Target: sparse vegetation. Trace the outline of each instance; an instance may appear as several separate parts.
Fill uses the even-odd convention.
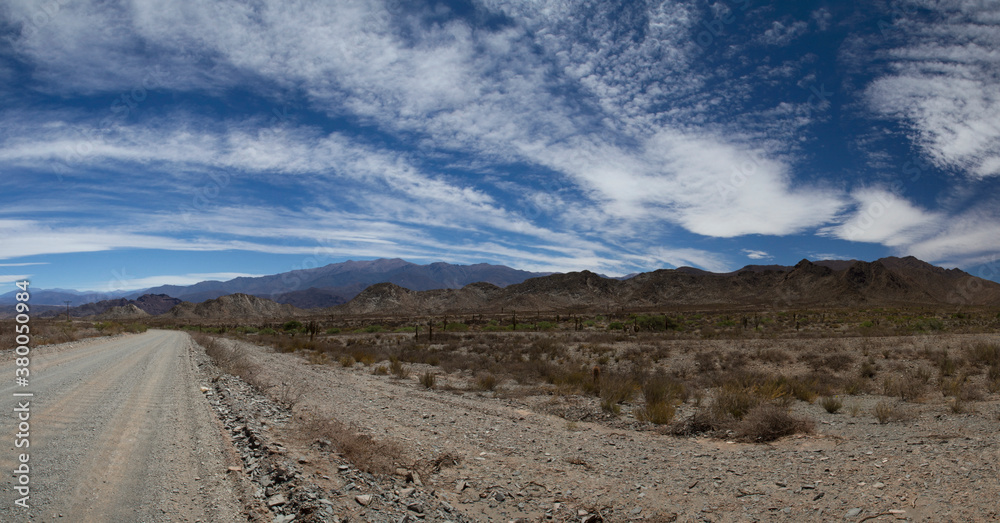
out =
[[[811,432],[813,423],[795,417],[790,414],[787,407],[771,402],[762,402],[750,410],[736,425],[736,436],[744,441],[757,442],[767,442],[796,433]]]
[[[589,318],[577,316],[550,317],[528,312],[436,318],[370,318],[338,320],[334,325],[309,320],[313,335],[303,336],[305,322],[297,320],[251,325],[200,325],[188,329],[272,345],[276,351],[299,354],[316,365],[332,364],[360,371],[359,361],[375,375],[390,375],[401,381],[417,374],[411,385],[433,389],[445,380],[445,389],[489,391],[516,398],[524,394],[597,397],[593,409],[616,415],[628,412],[639,421],[671,427],[662,431],[677,433],[710,433],[754,442],[808,429],[808,420],[794,420],[788,408],[797,402],[817,402],[829,414],[845,411],[855,418],[863,412],[859,401],[845,401],[845,396],[872,394],[888,397],[870,410],[881,424],[904,419],[910,411],[902,404],[924,403],[913,412],[934,406],[960,413],[975,411],[976,403],[1000,393],[1000,345],[990,341],[936,343],[939,334],[923,335],[918,343],[893,342],[892,335],[946,331],[953,322],[992,321],[992,316],[915,313],[910,315],[875,309],[867,311],[747,313],[724,312],[613,314]],[[117,327],[100,323],[92,325],[93,332],[109,332]],[[861,336],[852,326],[871,321],[871,327]],[[688,419],[675,421],[680,412]]]
[[[894,402],[886,400],[881,400],[873,407],[873,413],[877,421],[881,424],[886,424],[893,421],[900,421],[906,419],[907,415],[905,410],[898,404]]]
[[[831,396],[827,396],[820,400],[820,404],[828,413],[833,414],[838,412],[842,408],[843,404],[842,400],[836,397]]]

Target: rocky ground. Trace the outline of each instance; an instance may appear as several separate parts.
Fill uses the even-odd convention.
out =
[[[217,373],[204,387],[244,461],[240,471],[256,485],[255,520],[263,521],[766,521],[888,520],[933,521],[991,521],[1000,518],[996,500],[1000,491],[1000,441],[997,394],[987,394],[956,413],[941,394],[930,391],[923,399],[898,405],[905,418],[880,425],[871,411],[885,396],[863,393],[845,398],[845,409],[830,415],[819,404],[795,401],[791,411],[815,422],[813,431],[765,444],[740,443],[723,437],[666,435],[662,428],[636,422],[627,405],[620,417],[602,414],[594,398],[515,388],[491,392],[468,390],[461,374],[441,376],[437,389],[425,389],[418,381],[421,365],[406,379],[375,375],[367,366],[314,365],[296,354],[282,354],[241,341],[219,340],[240,348],[255,370],[255,382],[267,395],[232,377]],[[399,448],[395,472],[369,474],[347,460],[315,424],[329,418]],[[695,399],[679,407],[678,420],[693,412]],[[996,343],[998,336],[977,335],[951,343],[983,338]],[[886,343],[911,344],[928,342],[900,338]]]

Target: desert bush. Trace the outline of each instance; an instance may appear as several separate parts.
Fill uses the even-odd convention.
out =
[[[635,384],[631,378],[621,373],[607,373],[600,378],[600,392],[601,406],[602,410],[616,414],[620,413],[620,404],[629,400],[634,392]]]
[[[992,393],[1000,392],[1000,364],[997,364],[990,367],[986,375],[986,386],[988,391]]]
[[[485,373],[478,376],[476,380],[476,385],[479,390],[487,391],[491,391],[495,390],[499,382],[498,378],[494,374],[490,373]]]
[[[768,363],[773,363],[778,364],[785,363],[792,360],[792,356],[788,354],[788,352],[782,349],[776,348],[770,348],[766,349],[759,349],[750,357],[753,359]]]
[[[757,442],[767,442],[792,434],[812,431],[812,423],[795,417],[790,414],[787,408],[770,402],[763,402],[753,408],[736,424],[735,431],[738,438],[744,441]]]
[[[868,358],[866,361],[862,362],[859,368],[859,376],[863,378],[872,378],[876,376],[878,370],[878,366],[872,358]]]
[[[683,383],[672,379],[661,372],[646,378],[642,385],[644,406],[636,411],[637,419],[661,425],[671,422],[675,414],[674,401],[687,397],[687,390]]]
[[[761,403],[761,398],[746,387],[741,386],[737,384],[727,384],[720,389],[716,394],[711,404],[710,409],[713,418],[720,420],[730,419],[739,420],[743,418],[748,412]]]
[[[673,420],[675,413],[675,407],[668,402],[650,403],[647,402],[642,408],[635,410],[636,418],[640,421],[652,423],[658,425],[663,425],[669,423]]]
[[[339,362],[342,367],[347,368],[353,367],[355,365],[356,361],[353,356],[349,355],[344,355],[339,358]]]
[[[661,372],[645,377],[642,384],[642,391],[644,399],[647,403],[652,403],[671,402],[677,400],[682,401],[686,401],[689,395],[687,388],[683,382],[672,378]]]
[[[883,381],[883,394],[887,396],[896,396],[905,401],[917,401],[922,397],[927,387],[927,382],[923,380],[917,372],[907,371],[901,378],[895,379],[887,376]]]
[[[465,332],[469,330],[469,326],[467,324],[458,322],[453,322],[445,325],[444,330],[448,332]]]
[[[293,331],[297,331],[302,329],[303,325],[300,321],[294,320],[290,320],[282,325],[282,330],[286,332]]]
[[[399,359],[394,358],[390,360],[390,365],[389,369],[393,376],[398,379],[403,379],[408,378],[410,374],[410,370],[408,366],[403,365]]]
[[[310,440],[329,441],[331,446],[347,460],[360,470],[373,474],[392,474],[396,468],[405,464],[406,460],[402,446],[394,440],[377,440],[366,434],[361,433],[355,428],[333,419],[315,419],[307,424],[303,430],[308,435]]]
[[[299,384],[294,383],[282,382],[279,386],[273,387],[274,391],[271,395],[277,402],[291,410],[301,399],[305,393],[303,387]]]
[[[810,352],[801,355],[799,359],[810,366],[813,371],[825,371],[839,372],[846,369],[854,362],[854,358],[849,354],[842,352],[837,352],[825,355],[814,352]]]
[[[323,352],[313,351],[308,354],[307,360],[310,364],[319,365],[324,365],[329,363],[329,358],[327,354]]]
[[[379,365],[373,369],[373,374],[376,375],[388,375],[389,371],[388,367],[384,365]]]
[[[866,383],[862,379],[858,378],[853,378],[848,380],[843,383],[843,393],[847,395],[856,395],[860,394],[866,390]]]
[[[959,397],[954,397],[949,403],[949,407],[952,413],[959,414],[963,413],[967,411],[967,407],[966,402]]]
[[[362,364],[367,367],[373,365],[378,359],[375,354],[369,352],[361,351],[356,351],[351,355],[354,359]]]
[[[833,414],[838,412],[842,408],[843,404],[841,400],[833,396],[828,396],[820,399],[820,404],[828,413]]]
[[[695,363],[701,372],[709,372],[716,369],[716,358],[714,354],[708,351],[699,351],[694,356]]]
[[[968,361],[975,366],[984,367],[995,367],[1000,366],[1000,344],[982,342],[978,342],[968,348],[966,352]]]
[[[941,376],[950,376],[954,375],[958,367],[956,360],[950,357],[947,351],[942,351],[938,356],[936,363]]]
[[[436,374],[428,371],[421,375],[420,381],[423,386],[428,389],[432,389],[435,387],[436,379]]]
[[[877,403],[873,409],[873,413],[879,424],[886,424],[892,421],[901,421],[907,417],[904,409],[899,405],[894,402],[884,400]]]

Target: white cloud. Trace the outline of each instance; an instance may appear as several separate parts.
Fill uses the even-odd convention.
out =
[[[909,246],[915,241],[937,231],[946,220],[946,216],[942,213],[930,212],[912,204],[905,199],[885,189],[870,188],[856,190],[852,194],[855,206],[853,211],[841,224],[822,229],[821,234],[851,241],[877,243],[893,247]]]
[[[688,266],[698,267],[708,271],[721,273],[730,271],[730,265],[724,256],[711,252],[699,249],[687,248],[655,248],[650,250],[649,257],[657,262],[670,264],[675,267]]]
[[[0,274],[0,286],[7,287],[13,287],[14,283],[19,281],[30,280],[33,275],[32,274],[28,274],[8,275]]]
[[[811,13],[811,18],[816,22],[817,26],[820,31],[826,31],[830,26],[832,19],[832,15],[828,9],[824,7],[822,7]]]
[[[905,251],[921,259],[945,262],[957,265],[967,266],[983,263],[1000,252],[1000,222],[995,210],[976,209],[951,218],[947,222],[940,230],[933,234],[907,245]]]
[[[748,249],[742,249],[741,251],[749,258],[755,260],[769,259],[773,257],[765,251]]]
[[[761,35],[760,39],[765,45],[784,46],[789,44],[800,36],[806,33],[808,29],[808,23],[804,21],[795,21],[787,24],[780,21],[774,21],[771,26]],[[818,23],[821,20],[817,19]]]
[[[898,119],[913,129],[915,142],[937,167],[957,170],[973,178],[1000,175],[1000,84],[996,79],[996,72],[1000,67],[1000,30],[994,8],[982,2],[945,1],[923,7],[938,11],[932,23],[904,16],[896,23],[906,27],[906,44],[879,55],[890,62],[888,72],[874,80],[866,89],[866,97],[872,108],[883,115]]]

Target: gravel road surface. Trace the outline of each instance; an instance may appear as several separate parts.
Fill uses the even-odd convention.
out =
[[[7,476],[0,511],[0,521],[143,522],[178,521],[228,522],[245,520],[238,501],[239,479],[227,474],[227,466],[239,464],[198,385],[206,380],[197,373],[196,353],[186,333],[153,330],[143,334],[90,340],[33,349],[29,388],[14,385],[14,355],[7,351],[0,366],[0,376],[10,377],[0,389],[5,406],[0,425],[5,442],[0,464]],[[30,453],[30,494],[28,510],[14,504],[21,495],[14,491],[19,454]],[[30,449],[15,448],[16,419],[13,410],[24,399],[30,400]],[[33,398],[14,398],[13,392],[33,392]]]

